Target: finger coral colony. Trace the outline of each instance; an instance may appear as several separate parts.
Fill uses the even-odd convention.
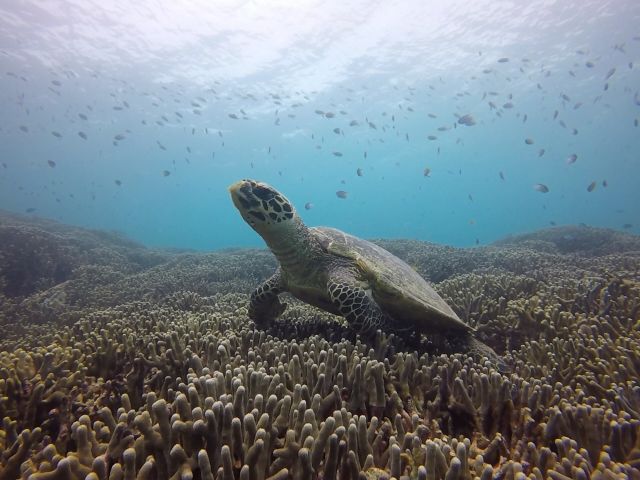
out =
[[[256,330],[246,314],[250,290],[272,273],[276,262],[266,250],[234,250],[209,254],[148,250],[115,234],[77,229],[46,221],[1,214],[0,235],[0,479],[201,479],[205,480],[366,479],[640,479],[640,239],[622,233],[585,227],[559,227],[505,240],[484,248],[458,249],[411,241],[378,242],[427,277],[461,318],[475,327],[479,337],[503,355],[511,370],[499,373],[492,364],[455,351],[445,338],[428,337],[409,345],[403,339],[379,333],[374,343],[364,343],[338,318],[290,299],[290,309],[267,331]]]

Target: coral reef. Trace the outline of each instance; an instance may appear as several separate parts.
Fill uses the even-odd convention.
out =
[[[608,232],[572,227],[571,234],[593,236],[593,248],[583,242],[573,250],[551,245],[554,233],[547,231],[487,247],[465,250],[407,241],[380,241],[426,276],[462,318],[476,328],[479,336],[503,353],[512,371],[499,373],[491,363],[444,348],[439,340],[430,338],[414,345],[380,332],[373,343],[362,342],[341,319],[290,299],[284,316],[267,331],[256,330],[247,317],[248,294],[259,280],[268,276],[276,264],[267,252],[250,250],[200,254],[192,252],[149,251],[119,238],[51,224],[2,219],[0,235],[31,236],[44,244],[30,265],[65,263],[73,267],[58,280],[50,267],[33,268],[29,289],[19,292],[3,287],[0,308],[0,479],[218,479],[225,480],[336,479],[593,479],[640,478],[640,251],[637,238],[611,231],[610,251],[600,241]],[[20,258],[18,242],[0,243],[2,265]],[[71,245],[71,231],[84,241]]]

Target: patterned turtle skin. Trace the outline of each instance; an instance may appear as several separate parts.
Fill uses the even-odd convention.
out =
[[[474,329],[462,321],[426,280],[403,261],[378,245],[332,228],[306,226],[289,200],[276,189],[265,183],[247,179],[235,183],[229,187],[232,200],[244,219],[264,240],[279,262],[278,270],[252,293],[249,308],[249,317],[260,327],[265,328],[285,310],[286,305],[280,301],[279,295],[286,292],[307,303],[334,314],[344,317],[352,327],[365,336],[372,336],[377,330],[404,335],[439,333],[448,335],[470,353],[486,356],[493,360],[500,361],[492,349],[474,337]]]

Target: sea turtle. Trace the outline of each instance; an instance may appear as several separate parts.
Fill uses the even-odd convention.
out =
[[[260,327],[267,326],[284,311],[287,305],[280,302],[278,295],[287,292],[309,304],[343,317],[362,334],[369,335],[377,331],[405,333],[444,333],[468,353],[484,355],[499,361],[494,351],[473,336],[474,329],[462,321],[449,306],[419,274],[403,261],[378,245],[332,228],[306,226],[290,201],[273,187],[265,183],[246,179],[229,186],[232,200],[242,217],[264,240],[281,265],[276,272],[253,292],[250,299],[249,316]]]

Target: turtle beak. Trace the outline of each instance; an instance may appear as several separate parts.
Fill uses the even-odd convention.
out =
[[[232,200],[237,209],[241,211],[246,211],[253,205],[258,203],[253,195],[251,181],[247,180],[242,180],[233,184],[228,187]]]

